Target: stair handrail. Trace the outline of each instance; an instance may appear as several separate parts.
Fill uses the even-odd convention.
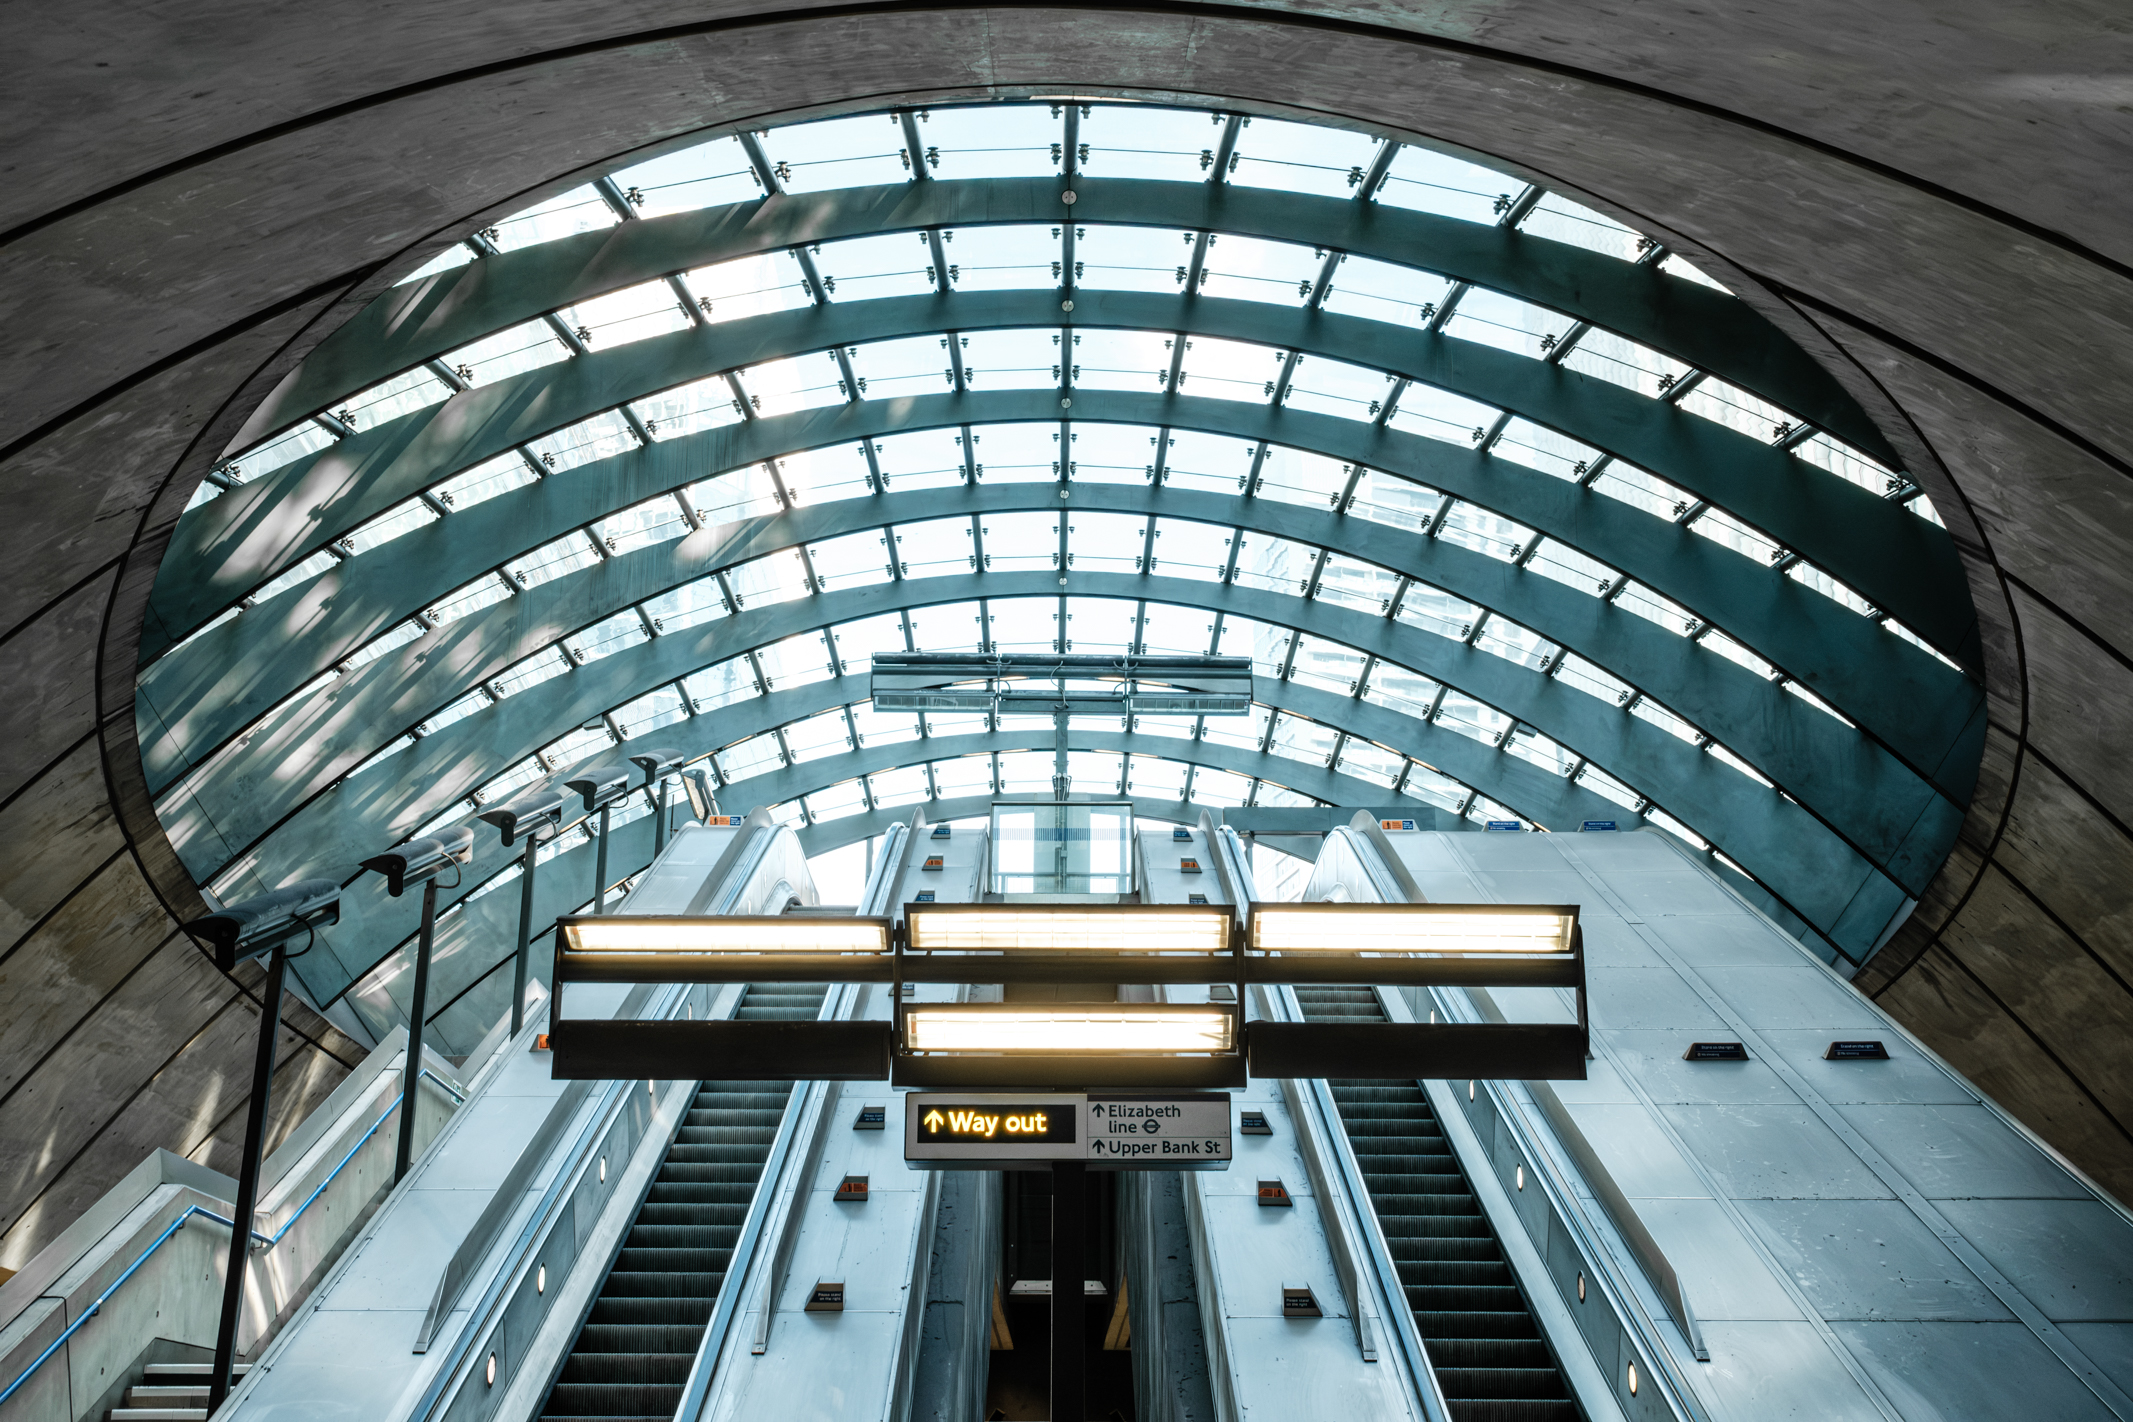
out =
[[[0,1393],[0,1405],[15,1395],[48,1360],[57,1354],[177,1232],[196,1216],[233,1229],[235,1220],[196,1203],[182,1211],[67,1328]],[[389,1107],[377,1118],[334,1167],[271,1235],[250,1228],[251,1249],[255,1252],[277,1246],[294,1225],[399,1108],[400,1098],[396,1092]],[[463,1104],[465,1097],[452,1083],[425,1066],[419,1072]]]

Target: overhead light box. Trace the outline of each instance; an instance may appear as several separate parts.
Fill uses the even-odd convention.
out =
[[[1254,904],[1250,924],[1250,948],[1257,953],[1324,953],[1408,956],[1419,954],[1571,954],[1577,927],[1576,906],[1552,907],[1498,905],[1325,903],[1321,904]]]
[[[1231,950],[1232,915],[1226,907],[1028,904],[1020,905],[949,905],[912,907],[906,918],[907,952],[1078,952],[1227,954]]]

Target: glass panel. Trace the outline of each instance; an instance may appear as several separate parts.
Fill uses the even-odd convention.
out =
[[[1202,432],[1180,430],[1171,434],[1165,478],[1165,484],[1216,493],[1235,493],[1242,489],[1249,475],[1250,462],[1257,448],[1256,444]]]
[[[402,374],[349,398],[337,411],[345,422],[359,429],[372,428],[409,413],[443,402],[454,393],[452,388],[425,367]]]
[[[689,328],[692,322],[670,286],[664,280],[649,282],[592,299],[561,310],[558,315],[590,348],[606,349]]]
[[[1447,515],[1440,530],[1440,537],[1452,543],[1497,557],[1510,558],[1521,552],[1532,536],[1533,530],[1472,504],[1457,501]]]
[[[1325,766],[1332,754],[1337,733],[1331,728],[1289,713],[1283,713],[1276,719],[1270,749],[1273,754],[1295,760]]]
[[[1538,669],[1546,665],[1557,649],[1555,644],[1528,629],[1498,617],[1491,617],[1474,643],[1477,648],[1531,669]]]
[[[920,764],[871,773],[867,779],[877,807],[885,809],[899,808],[922,803],[930,798],[924,767]]]
[[[1528,570],[1595,596],[1604,592],[1613,585],[1616,571],[1566,545],[1550,540],[1544,540],[1525,566]]]
[[[1708,509],[1689,525],[1692,531],[1765,564],[1777,562],[1785,551],[1781,545],[1726,514],[1723,510],[1713,507]]]
[[[255,590],[249,597],[255,603],[263,603],[316,577],[336,565],[337,561],[331,554],[321,551],[306,558]]]
[[[1665,731],[1680,740],[1693,744],[1700,743],[1703,738],[1693,726],[1650,699],[1646,698],[1636,701],[1631,708],[1632,715]]]
[[[1469,447],[1476,445],[1500,412],[1490,406],[1419,383],[1411,383],[1403,390],[1394,413],[1388,422],[1392,427],[1407,433]]]
[[[1387,569],[1336,554],[1329,557],[1320,570],[1316,598],[1335,605],[1349,607],[1376,616],[1388,612],[1401,580],[1400,576]]]
[[[979,390],[1043,388],[1060,384],[1060,331],[1035,328],[972,332],[965,340],[966,381]]]
[[[644,609],[660,632],[672,633],[715,620],[726,615],[723,595],[715,578],[703,577],[644,602]]]
[[[784,762],[782,753],[773,734],[761,734],[746,739],[719,752],[715,757],[723,777],[727,781],[745,779],[782,766]]]
[[[899,491],[932,489],[958,486],[964,482],[961,434],[951,429],[936,429],[891,436],[875,441],[876,461],[888,486]]]
[[[1094,177],[1202,181],[1221,135],[1222,116],[1201,111],[1126,104],[1091,105],[1079,125],[1080,140],[1089,147],[1082,166]]]
[[[1426,149],[1408,146],[1399,150],[1376,197],[1389,205],[1416,209],[1483,223],[1493,223],[1525,184],[1507,175]]]
[[[613,738],[603,723],[596,722],[575,729],[543,747],[540,752],[543,759],[556,768],[571,768],[610,749],[614,743]],[[576,806],[568,806],[565,813],[567,819]]]
[[[1461,641],[1471,633],[1474,620],[1481,610],[1477,605],[1426,584],[1416,583],[1409,587],[1402,601],[1396,621]]]
[[[822,243],[812,249],[826,289],[840,302],[931,294],[935,289],[928,246],[908,232]]]
[[[1634,693],[1633,688],[1592,663],[1575,655],[1566,655],[1553,675],[1555,679],[1603,700],[1619,705],[1626,704]]]
[[[980,478],[988,483],[1049,481],[1058,478],[1058,426],[1052,422],[987,426],[982,433],[974,433],[974,456]]]
[[[679,505],[671,496],[662,496],[625,510],[593,525],[593,534],[613,553],[619,554],[687,536],[690,530]]]
[[[1615,597],[1614,606],[1632,613],[1677,636],[1685,635],[1697,627],[1700,622],[1684,608],[1650,589],[1632,581]]]
[[[984,562],[988,571],[1049,571],[1058,565],[1060,515],[1048,513],[999,513],[980,518],[984,539]]]
[[[1677,486],[1633,466],[1617,461],[1609,464],[1590,485],[1595,491],[1629,504],[1662,519],[1672,520],[1688,507],[1688,497]]]
[[[1213,615],[1201,608],[1151,602],[1142,613],[1141,634],[1143,648],[1147,653],[1166,655],[1197,655],[1209,653],[1213,630]]]
[[[1325,456],[1275,445],[1261,464],[1258,496],[1324,510],[1336,506],[1350,474],[1350,466]]]
[[[878,585],[892,580],[887,565],[887,534],[874,530],[868,530],[810,545],[809,554],[817,576],[819,589],[824,591]]]
[[[1437,490],[1400,476],[1369,468],[1360,478],[1349,505],[1349,512],[1374,522],[1411,531],[1419,531],[1433,519],[1443,497]]]
[[[1431,711],[1438,684],[1431,679],[1397,665],[1381,662],[1373,670],[1363,693],[1363,700],[1415,717],[1427,717]]]
[[[830,679],[832,675],[830,657],[822,632],[814,631],[794,635],[756,649],[756,659],[768,689],[772,691],[788,690]]]
[[[499,251],[507,252],[581,232],[599,230],[616,225],[621,219],[590,185],[575,188],[504,219],[489,230],[490,239]]]
[[[1283,406],[1355,420],[1369,420],[1379,412],[1392,387],[1393,379],[1382,372],[1323,357],[1305,356],[1297,363]]]
[[[342,541],[342,546],[352,554],[366,553],[406,533],[436,521],[438,516],[428,505],[419,500],[409,500],[361,526]],[[523,470],[523,464],[514,458],[512,462]],[[533,478],[528,471],[528,483]]]
[[[639,737],[689,718],[680,690],[670,685],[659,688],[616,709],[612,715],[626,738]]]
[[[870,343],[853,348],[849,358],[859,382],[861,397],[875,400],[906,396],[942,393],[953,384],[945,352],[945,337],[928,335]]]
[[[978,603],[965,601],[911,609],[908,614],[916,650],[923,652],[973,651],[978,647],[981,633],[978,623]]]
[[[570,350],[543,320],[535,320],[501,331],[446,354],[442,359],[468,385],[486,384],[570,358]]]
[[[1239,548],[1234,581],[1239,585],[1296,596],[1300,595],[1314,568],[1319,553],[1315,547],[1254,532],[1241,534],[1243,541]]]
[[[808,794],[803,798],[812,821],[819,823],[848,817],[866,811],[865,792],[860,780],[854,779]]]
[[[439,626],[461,619],[504,600],[512,595],[505,583],[496,574],[488,574],[447,596],[426,610],[423,615],[432,625]]]
[[[760,694],[754,671],[745,657],[736,656],[694,673],[683,680],[684,689],[697,712],[714,711]]]
[[[1157,433],[1144,425],[1078,424],[1071,429],[1071,475],[1076,481],[1132,485],[1146,485],[1152,473]]]
[[[1901,487],[1902,481],[1890,470],[1851,447],[1822,434],[1817,434],[1793,448],[1795,455],[1879,496],[1891,494]]]
[[[755,609],[771,606],[808,595],[805,574],[796,550],[785,550],[733,567],[726,575],[736,603],[741,607]]]
[[[1596,329],[1588,331],[1560,362],[1565,368],[1601,379],[1656,399],[1693,368],[1663,353],[1610,331]]]
[[[582,665],[610,656],[648,641],[650,637],[634,609],[606,619],[592,627],[564,638],[563,646],[573,660]]]
[[[428,630],[424,623],[412,621],[398,624],[360,648],[341,663],[342,671],[352,671],[417,639]],[[237,612],[233,609],[207,626],[215,626]]]
[[[1072,794],[1103,795],[1124,794],[1124,757],[1118,753],[1106,752],[1070,751],[1068,757],[1069,789]]]
[[[1231,533],[1219,526],[1174,519],[1157,519],[1154,571],[1166,576],[1214,580],[1220,579],[1228,564]]]
[[[917,578],[968,573],[975,569],[975,544],[972,521],[965,516],[899,525],[895,531],[896,554],[904,576]]]
[[[1127,769],[1128,792],[1137,798],[1174,800],[1182,798],[1187,767],[1181,762],[1143,755],[1131,756]]]
[[[859,703],[852,708],[853,719],[863,745],[881,747],[915,741],[919,734],[917,716],[907,712],[883,712],[875,710],[872,701]]]
[[[1245,118],[1229,180],[1241,186],[1271,187],[1326,196],[1349,197],[1376,153],[1377,141],[1362,133],[1259,117]]]
[[[795,763],[805,763],[851,750],[850,737],[842,707],[786,724],[782,729],[785,741]]]
[[[1194,772],[1191,788],[1191,801],[1196,805],[1214,808],[1238,807],[1244,804],[1253,784],[1247,777],[1223,770],[1201,767]]]
[[[1212,297],[1265,302],[1293,306],[1301,305],[1314,286],[1323,264],[1323,255],[1305,246],[1231,234],[1212,234],[1203,269],[1202,293]]]
[[[661,439],[669,439],[740,422],[743,417],[731,385],[723,375],[715,375],[633,401],[630,407],[645,423],[650,432]]]
[[[1246,618],[1229,617],[1224,619],[1217,654],[1225,656],[1248,656],[1253,659],[1255,674],[1278,677],[1293,637],[1289,630]]]
[[[897,117],[877,114],[789,126],[770,130],[761,141],[779,179],[791,192],[811,192],[840,187],[897,183],[910,179]]]
[[[1305,636],[1298,648],[1291,674],[1292,680],[1343,696],[1356,693],[1364,662],[1363,654],[1355,649],[1317,637]]]
[[[1168,293],[1181,289],[1197,234],[1184,232],[1182,243],[1176,230],[1093,224],[1076,228],[1077,282],[1090,288]]]
[[[1500,711],[1454,690],[1446,693],[1434,722],[1437,726],[1454,731],[1487,745],[1498,745],[1511,724],[1511,718]]]
[[[1343,745],[1337,771],[1389,789],[1395,784],[1405,766],[1405,758],[1397,753],[1368,740],[1352,737]]]
[[[1270,347],[1201,336],[1187,338],[1187,351],[1180,377],[1180,392],[1211,398],[1233,399],[1265,404],[1271,395],[1270,384],[1279,374],[1285,354]]]
[[[1775,441],[1792,432],[1797,422],[1786,412],[1740,388],[1715,378],[1706,378],[1676,402],[1680,409],[1721,424],[1763,442]]]
[[[1048,750],[1042,753],[1022,752],[1002,754],[998,758],[998,788],[1000,794],[1028,796],[1051,793],[1053,766],[1053,756]]]
[[[1073,383],[1084,388],[1153,392],[1159,390],[1169,366],[1171,338],[1156,332],[1137,331],[1093,330],[1075,333]]]
[[[808,355],[771,361],[738,372],[754,408],[767,417],[845,402],[839,369],[833,357],[822,351]]]
[[[1574,480],[1582,476],[1600,453],[1596,448],[1521,418],[1514,418],[1490,447],[1491,454],[1566,480]]]
[[[527,446],[548,470],[560,472],[638,448],[640,441],[617,411],[604,411],[576,424],[530,442]]]
[[[937,109],[919,116],[918,128],[923,154],[934,173],[943,180],[1048,175],[1058,170],[1057,148],[1063,132],[1060,116],[1043,104],[996,104],[974,107]]]
[[[844,623],[832,629],[832,640],[841,673],[864,676],[869,673],[872,657],[879,652],[899,652],[905,651],[901,617],[893,612]]]
[[[993,786],[991,757],[987,755],[972,755],[937,761],[932,764],[932,774],[940,796],[944,798],[956,798],[990,794]]]
[[[944,252],[950,262],[950,277],[957,290],[972,291],[1043,288],[1058,284],[1062,276],[1063,244],[1059,228],[1036,225],[1004,224],[967,227],[943,231]],[[1077,267],[1085,260],[1077,250]]]
[[[743,202],[761,196],[762,190],[737,137],[720,138],[616,171],[611,177],[645,218],[678,211]]]
[[[991,599],[989,635],[995,650],[1003,652],[1050,652],[1056,650],[1058,604],[1055,599]],[[1049,716],[1040,718],[1038,723],[1050,729]]]
[[[777,482],[766,465],[756,464],[737,469],[690,486],[684,493],[702,518],[710,525],[773,514],[785,507],[778,493]]]
[[[223,472],[241,481],[254,480],[336,443],[335,436],[320,426],[307,420],[286,432],[247,451],[222,466]]]
[[[1148,519],[1144,516],[1080,511],[1069,516],[1069,558],[1071,566],[1083,572],[1131,573],[1140,571]]]
[[[993,866],[992,891],[998,893],[1130,893],[1134,888],[1131,837],[1133,821],[1131,802],[994,806],[991,822]],[[1002,756],[1003,781],[1007,774],[1009,757]],[[1038,758],[1015,756],[1015,762]]]
[[[740,257],[688,271],[683,279],[705,317],[715,323],[802,308],[813,304],[797,260],[789,250]]]
[[[1467,290],[1444,328],[1445,334],[1535,358],[1545,355],[1573,323],[1569,318],[1514,297],[1478,287]]]
[[[1640,237],[1636,232],[1592,209],[1583,206],[1555,193],[1548,193],[1519,225],[1522,231],[1551,240],[1569,243],[1627,261],[1633,261],[1641,254]]]
[[[1357,316],[1416,328],[1428,319],[1422,312],[1426,305],[1433,313],[1442,303],[1452,284],[1447,278],[1428,272],[1350,254],[1344,255],[1322,309],[1333,313]]]
[[[600,561],[598,554],[584,532],[574,531],[504,565],[504,573],[520,587],[533,588]]]

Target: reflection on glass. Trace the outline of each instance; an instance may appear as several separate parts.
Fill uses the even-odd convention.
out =
[[[1135,890],[1130,839],[1133,819],[1131,802],[1055,803],[994,805],[991,840],[993,859],[992,892],[1007,894],[1124,894]]]

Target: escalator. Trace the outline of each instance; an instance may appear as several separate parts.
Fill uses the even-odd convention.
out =
[[[1430,1361],[1455,1422],[1576,1422],[1582,1415],[1515,1281],[1494,1232],[1419,1086],[1409,1082],[1335,1081],[1329,1084]],[[1366,987],[1296,987],[1294,993],[1307,1021],[1364,1023],[1386,1021],[1373,991]]]
[[[676,1411],[747,1211],[791,1094],[792,1082],[702,1082],[539,1415],[544,1419],[589,1418],[669,1422]],[[751,984],[734,1014],[743,1021],[812,1021],[821,1011],[826,988],[807,984]]]

